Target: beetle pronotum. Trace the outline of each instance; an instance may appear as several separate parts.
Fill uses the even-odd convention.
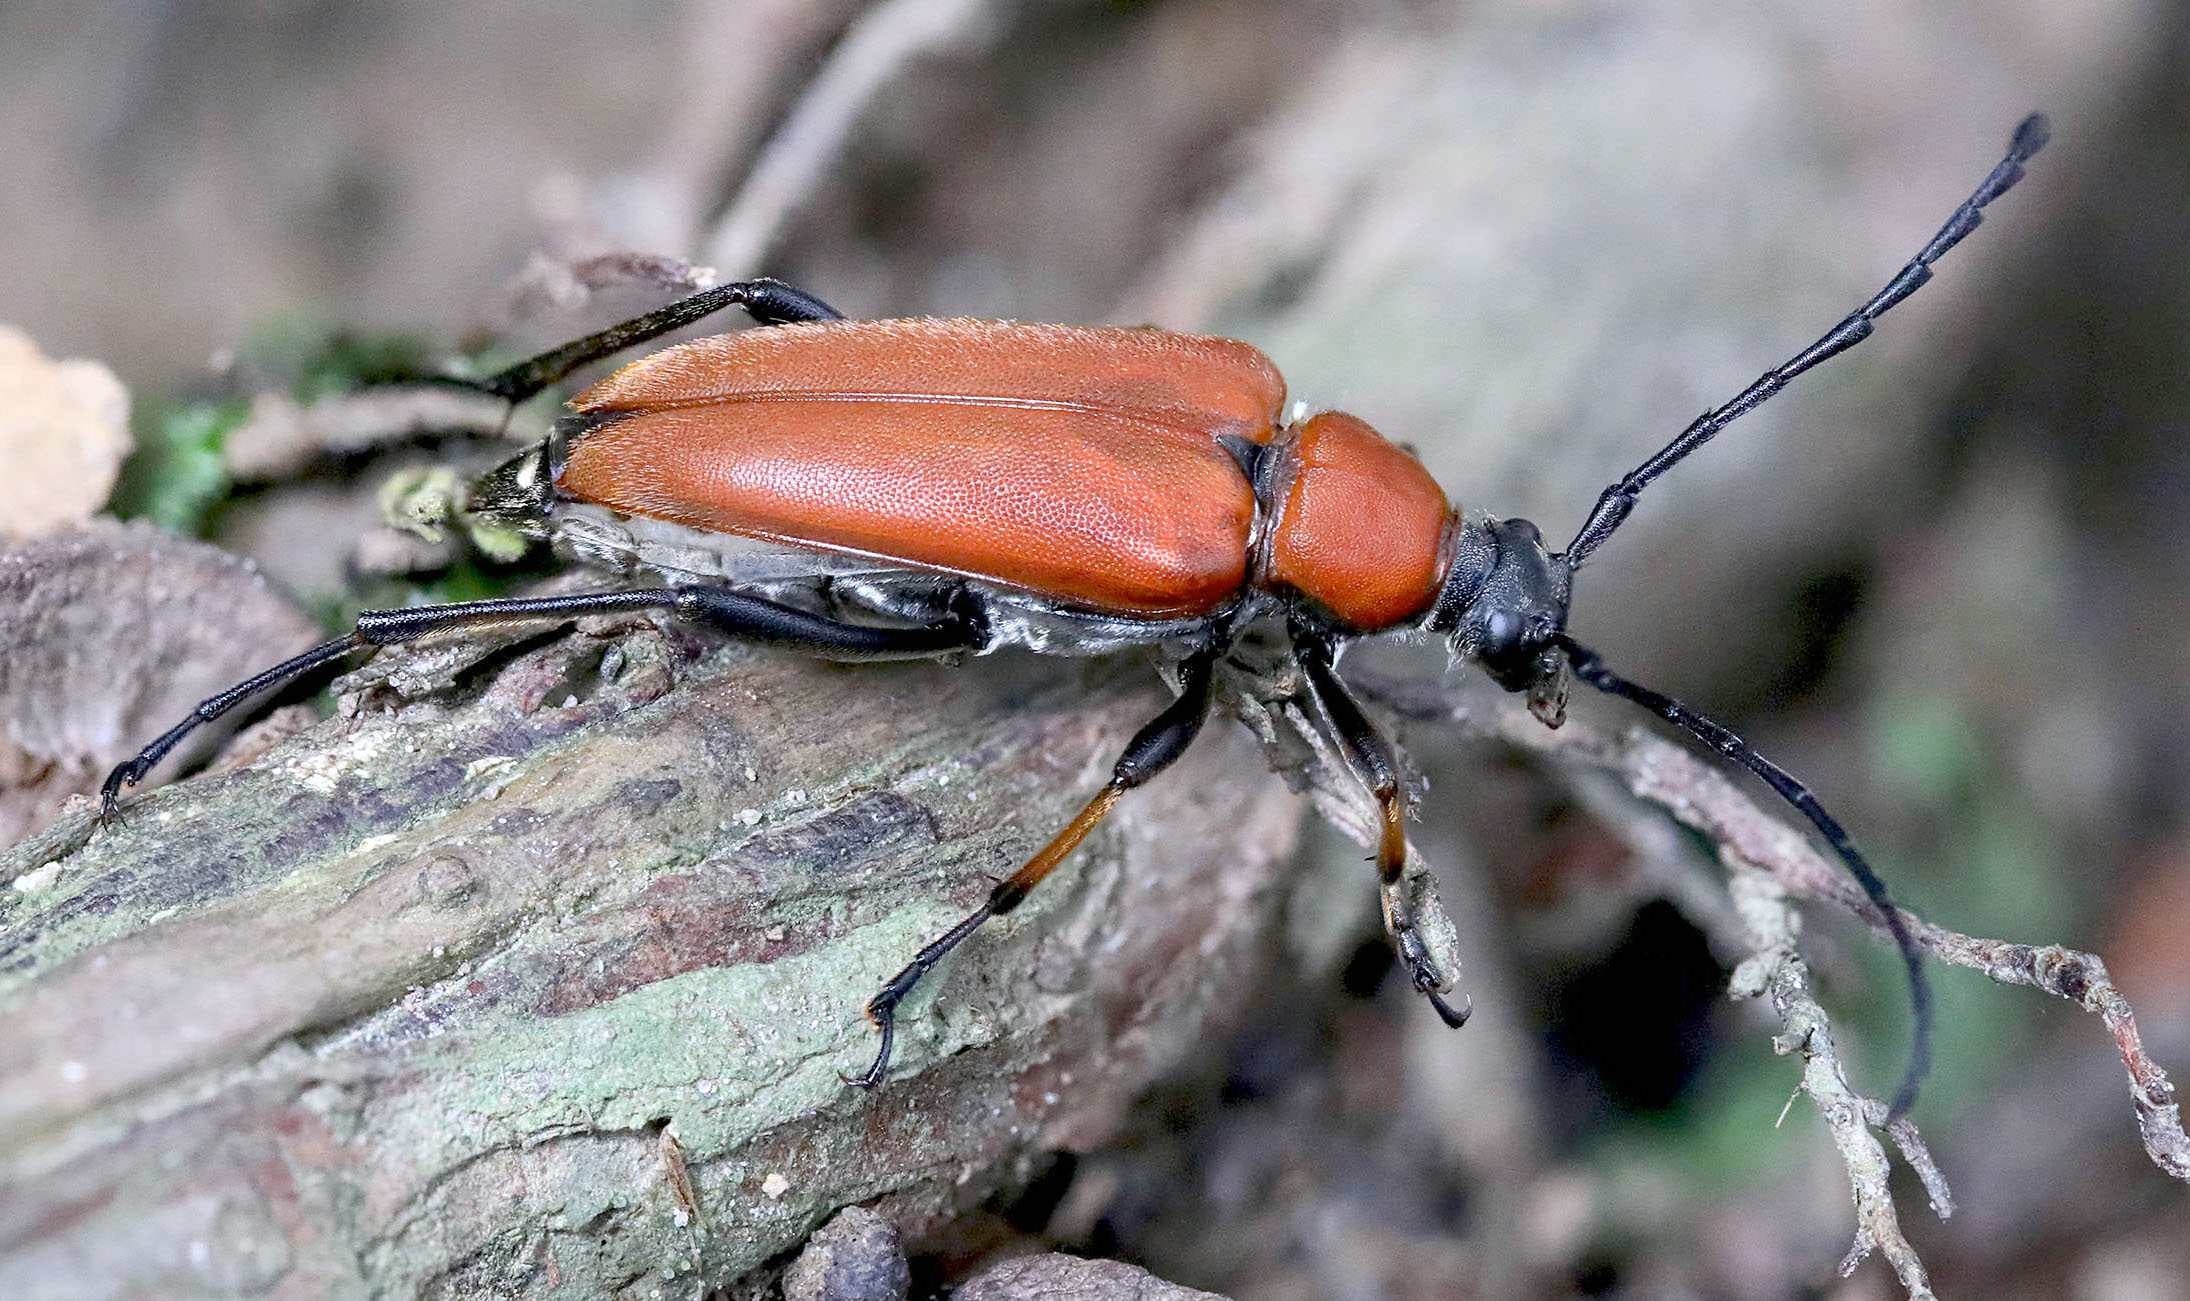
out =
[[[548,543],[574,559],[657,577],[664,586],[365,612],[353,629],[211,698],[107,777],[102,816],[189,733],[263,693],[352,654],[454,626],[662,609],[757,640],[842,660],[940,657],[1012,646],[1076,655],[1152,646],[1175,656],[1181,694],[1129,742],[1109,781],[1072,820],[969,915],[918,952],[866,1005],[881,1045],[854,1085],[876,1086],[889,1068],[895,1009],[930,968],[989,919],[1012,911],[1123,797],[1174,762],[1199,733],[1225,652],[1250,625],[1281,625],[1311,697],[1382,812],[1377,865],[1388,888],[1403,872],[1405,811],[1396,757],[1335,671],[1339,647],[1355,637],[1410,627],[1431,630],[1557,727],[1570,677],[1638,704],[1756,774],[1811,821],[1883,915],[1906,965],[1916,1014],[1913,1050],[1891,1112],[1905,1113],[1929,1064],[1930,1002],[1919,950],[1888,893],[1841,825],[1802,784],[1717,722],[1619,675],[1564,630],[1574,575],[1630,514],[1645,486],[1804,371],[1867,338],[1875,320],[1931,278],[1931,264],[1969,233],[2047,139],[2046,120],[2034,114],[2018,127],[2004,158],[1886,287],[1809,346],[1713,410],[1603,492],[1568,546],[1553,553],[1530,521],[1464,515],[1409,453],[1342,412],[1286,419],[1284,383],[1265,356],[1242,342],[1141,328],[1090,328],[948,319],[850,321],[811,295],[769,279],[723,284],[466,385],[519,403],[592,362],[738,305],[763,328],[691,341],[643,357],[577,397],[544,441],[474,481],[457,507],[470,525]],[[1386,920],[1415,985],[1449,1025],[1466,1021],[1409,916],[1393,909]],[[807,558],[801,572],[757,577],[737,556],[754,545]]]

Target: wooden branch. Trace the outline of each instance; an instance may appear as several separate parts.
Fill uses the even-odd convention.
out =
[[[842,1085],[876,1047],[860,1010],[879,983],[1069,817],[1166,694],[1145,664],[996,657],[971,664],[841,668],[735,645],[675,623],[594,624],[489,654],[468,640],[391,652],[346,683],[345,712],[247,765],[144,795],[95,835],[85,808],[1,858],[0,992],[0,1295],[235,1292],[636,1295],[676,1278],[722,1284],[787,1251],[838,1206],[875,1199],[917,1244],[1016,1172],[1029,1153],[1100,1143],[1127,1101],[1197,1039],[1262,969],[1297,810],[1241,728],[1217,725],[1177,769],[1131,799],[1054,882],[964,947],[904,1009],[895,1077],[871,1096]]]
[[[1793,901],[1809,899],[1850,911],[1884,935],[1885,921],[1844,869],[1774,811],[1763,809],[1706,757],[1637,725],[1613,735],[1574,719],[1556,732],[1540,727],[1522,711],[1487,702],[1478,690],[1356,673],[1355,686],[1404,716],[1445,721],[1464,733],[1498,740],[1569,768],[1608,774],[1636,798],[1657,806],[1710,841],[1730,878],[1733,917],[1721,917],[1716,906],[1693,907],[1691,891],[1676,882],[1669,892],[1707,932],[1738,931],[1749,955],[1734,971],[1729,991],[1736,998],[1765,996],[1782,1028],[1773,1048],[1804,1059],[1801,1089],[1821,1111],[1847,1171],[1857,1219],[1855,1241],[1840,1265],[1845,1276],[1874,1250],[1885,1256],[1909,1296],[1917,1301],[1933,1296],[1925,1268],[1898,1225],[1885,1150],[1869,1131],[1883,1130],[1922,1184],[1932,1208],[1943,1218],[1953,1213],[1952,1194],[1912,1120],[1887,1121],[1888,1106],[1851,1088],[1833,1040],[1831,1021],[1809,991],[1809,974],[1795,944],[1800,925]],[[2162,1068],[2145,1051],[2129,1004],[2112,985],[2098,957],[2065,948],[1968,937],[1903,912],[1918,943],[1934,957],[1983,972],[1998,983],[2028,985],[2076,1003],[2099,1017],[2124,1064],[2140,1136],[2153,1163],[2175,1179],[2190,1179],[2190,1150],[2175,1089]]]

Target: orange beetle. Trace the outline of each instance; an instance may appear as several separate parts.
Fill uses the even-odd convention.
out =
[[[643,357],[576,398],[546,440],[474,482],[461,509],[471,521],[551,544],[573,558],[668,585],[588,594],[478,601],[362,614],[354,629],[212,698],[107,778],[103,814],[189,732],[263,692],[351,654],[457,625],[661,608],[753,638],[836,659],[921,658],[1016,646],[1075,655],[1154,646],[1176,656],[1181,695],[1130,742],[1104,789],[977,910],[920,951],[867,1005],[881,1045],[855,1086],[878,1085],[889,1066],[894,1010],[930,967],[989,918],[1012,911],[1124,794],[1171,764],[1199,733],[1221,657],[1248,625],[1281,622],[1310,692],[1383,814],[1377,865],[1388,888],[1405,866],[1404,810],[1395,755],[1334,672],[1337,649],[1349,637],[1414,626],[1437,632],[1556,727],[1570,676],[1639,704],[1756,773],[1812,821],[1884,915],[1905,960],[1917,1012],[1915,1048],[1892,1112],[1908,1109],[1929,1059],[1929,997],[1918,950],[1886,891],[1841,827],[1803,786],[1724,727],[1616,673],[1564,631],[1573,574],[1624,520],[1647,484],[1801,372],[1863,340],[1875,320],[1930,278],[1930,265],[1981,222],[1980,210],[2015,184],[2048,132],[2038,115],[2020,125],[2003,161],[1884,289],[1808,348],[1705,415],[1602,495],[1569,546],[1554,554],[1529,521],[1463,516],[1413,456],[1349,414],[1286,419],[1284,382],[1264,355],[1240,342],[1139,328],[1090,328],[948,319],[848,321],[815,297],[770,279],[724,284],[468,385],[516,403],[584,365],[735,304],[765,327],[686,343]],[[1415,985],[1450,1025],[1465,1022],[1411,917],[1396,908],[1386,918]]]

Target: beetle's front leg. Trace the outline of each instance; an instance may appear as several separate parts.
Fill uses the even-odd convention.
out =
[[[870,1090],[885,1078],[893,1049],[895,1010],[928,971],[990,918],[1008,913],[1094,830],[1125,792],[1145,783],[1185,754],[1206,719],[1212,696],[1213,667],[1222,648],[1215,643],[1183,660],[1179,669],[1181,696],[1134,736],[1117,762],[1112,778],[1065,828],[1012,875],[997,884],[981,906],[922,949],[868,1002],[866,1013],[881,1035],[876,1057],[860,1075],[843,1077],[848,1085]]]
[[[1404,881],[1407,853],[1398,764],[1390,743],[1378,732],[1334,671],[1330,642],[1320,634],[1295,627],[1295,653],[1310,686],[1349,758],[1376,799],[1382,819],[1377,855],[1383,920],[1413,984],[1447,1025],[1457,1029],[1467,1021],[1473,1006],[1467,999],[1456,1009],[1441,996],[1452,984],[1437,967],[1417,923],[1413,900]]]

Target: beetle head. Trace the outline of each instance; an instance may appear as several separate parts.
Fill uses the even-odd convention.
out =
[[[1508,519],[1462,525],[1444,587],[1427,626],[1448,636],[1455,655],[1477,662],[1505,690],[1528,693],[1530,709],[1549,726],[1562,722],[1569,674],[1563,642],[1572,582],[1572,569],[1545,548],[1539,528],[1525,519]]]

